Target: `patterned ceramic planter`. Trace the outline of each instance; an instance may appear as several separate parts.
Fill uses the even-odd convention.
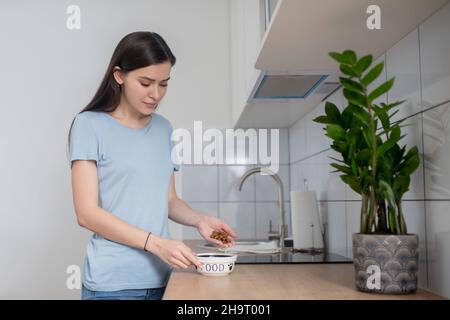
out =
[[[406,235],[382,235],[360,234],[353,234],[353,259],[355,270],[356,289],[366,292],[386,294],[403,294],[412,293],[417,290],[419,254],[418,245],[418,236],[414,234]]]

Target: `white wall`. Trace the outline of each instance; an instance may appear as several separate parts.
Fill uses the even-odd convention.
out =
[[[89,233],[78,226],[73,209],[69,169],[66,157],[66,145],[68,129],[73,118],[90,100],[100,83],[114,48],[120,39],[128,33],[139,30],[157,31],[165,38],[177,58],[167,96],[161,106],[161,113],[168,117],[175,127],[191,127],[194,120],[202,119],[208,127],[226,128],[231,126],[229,67],[229,9],[227,0],[204,0],[90,1],[84,0],[72,1],[3,1],[0,5],[0,29],[2,70],[0,80],[1,114],[0,121],[0,276],[0,298],[7,299],[13,298],[34,299],[40,298],[79,299],[80,291],[66,289],[66,268],[70,265],[82,265]],[[66,27],[66,8],[75,3],[81,8],[81,30],[69,31]]]
[[[420,246],[419,285],[443,296],[450,297],[450,219],[450,207],[450,125],[450,3],[449,3],[382,55],[377,61],[385,60],[386,66],[385,72],[380,78],[380,82],[395,76],[397,81],[387,96],[381,97],[381,101],[407,100],[401,107],[397,119],[408,118],[406,123],[411,125],[403,130],[408,136],[402,141],[409,146],[417,145],[421,153],[421,165],[412,177],[410,190],[405,196],[403,206],[410,232],[419,234]],[[328,224],[329,245],[331,250],[351,257],[351,234],[359,231],[359,218],[360,198],[340,180],[339,176],[331,171],[329,155],[337,156],[329,147],[330,141],[321,130],[323,126],[311,121],[318,115],[324,113],[324,102],[289,129],[291,180],[291,189],[302,190],[304,177],[308,179],[310,189],[318,190],[321,212]],[[328,99],[342,108],[344,99],[339,90]]]

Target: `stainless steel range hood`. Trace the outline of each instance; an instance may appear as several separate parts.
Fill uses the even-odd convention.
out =
[[[307,99],[311,94],[317,94],[326,95],[330,93],[338,87],[338,82],[327,74],[308,74],[276,73],[261,73],[256,83],[250,96],[249,102],[266,101],[291,101]]]

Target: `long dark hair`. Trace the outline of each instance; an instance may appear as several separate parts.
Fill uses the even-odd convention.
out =
[[[87,111],[106,112],[111,112],[115,110],[120,103],[121,91],[121,87],[114,78],[113,73],[116,66],[120,67],[121,71],[124,73],[152,65],[168,62],[174,67],[176,59],[167,44],[161,36],[154,32],[149,32],[139,31],[128,34],[120,41],[115,49],[103,79],[97,91],[92,99],[84,109],[78,113]],[[69,129],[68,140],[68,154],[70,154],[71,132],[75,118],[74,118]]]

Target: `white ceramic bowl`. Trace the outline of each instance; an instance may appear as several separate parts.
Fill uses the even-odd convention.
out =
[[[219,253],[200,253],[196,255],[203,264],[203,268],[196,268],[198,272],[204,275],[211,276],[222,276],[227,275],[233,271],[236,259],[237,259],[237,255],[233,254]]]

